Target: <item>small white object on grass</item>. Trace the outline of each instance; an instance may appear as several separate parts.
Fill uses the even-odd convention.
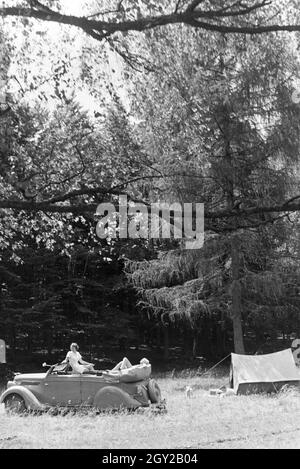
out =
[[[211,394],[209,395],[218,395],[222,397],[236,395],[236,394],[234,390],[235,389],[223,387],[222,388],[214,389],[210,389],[209,393]]]
[[[192,398],[193,396],[193,388],[190,386],[186,386],[185,391],[186,397],[188,398]]]
[[[227,388],[225,394],[227,396],[232,396],[234,395],[235,397],[236,393],[234,390],[235,389],[230,388]]]
[[[210,389],[210,395],[220,395],[224,393],[225,392],[220,389]]]

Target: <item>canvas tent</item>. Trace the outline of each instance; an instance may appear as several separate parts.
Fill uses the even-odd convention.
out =
[[[292,384],[300,387],[300,371],[295,363],[291,349],[287,349],[279,352],[262,355],[242,355],[231,353],[231,373],[230,378],[231,382],[231,386],[237,394],[246,394],[262,392],[272,392],[277,391],[285,384]]]

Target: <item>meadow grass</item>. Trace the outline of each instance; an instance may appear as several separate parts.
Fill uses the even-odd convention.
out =
[[[300,448],[300,391],[290,389],[271,395],[231,396],[213,396],[207,391],[211,388],[217,388],[229,382],[225,376],[208,375],[198,378],[192,371],[187,370],[176,375],[170,373],[157,378],[163,394],[167,401],[167,414],[153,415],[147,408],[142,412],[129,413],[125,412],[97,415],[93,412],[80,412],[54,416],[49,414],[20,416],[8,416],[2,407],[0,415],[0,448],[99,448],[103,449],[166,448],[171,449],[200,448]],[[188,399],[184,392],[186,384],[192,386],[194,390],[192,399]]]

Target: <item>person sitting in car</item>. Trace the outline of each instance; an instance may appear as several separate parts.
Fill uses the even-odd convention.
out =
[[[94,365],[90,363],[83,360],[81,355],[78,351],[79,347],[77,343],[72,343],[70,346],[70,350],[67,354],[65,360],[61,363],[69,363],[71,366],[74,373],[82,374],[88,372],[88,373],[92,373],[96,372],[94,369]]]

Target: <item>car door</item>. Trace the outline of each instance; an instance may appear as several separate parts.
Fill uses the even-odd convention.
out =
[[[93,405],[94,398],[96,394],[102,387],[107,386],[107,383],[103,377],[94,375],[86,375],[82,374],[80,380],[81,378],[81,394],[82,404],[85,405]]]
[[[45,377],[43,388],[43,393],[42,398],[44,403],[60,406],[77,405],[81,404],[81,396],[80,379],[80,375],[70,374],[68,375],[50,374]]]

